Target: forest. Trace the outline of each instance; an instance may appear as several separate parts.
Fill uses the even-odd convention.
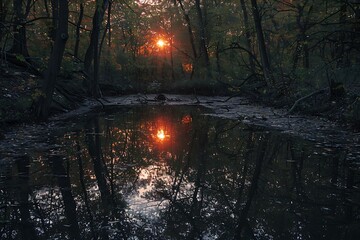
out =
[[[75,108],[85,97],[99,98],[103,96],[136,93],[174,93],[202,95],[246,95],[257,101],[290,108],[295,101],[301,100],[298,108],[311,113],[324,112],[355,123],[359,120],[359,91],[360,1],[354,0],[250,0],[195,0],[114,0],[78,1],[0,0],[1,99],[1,119],[5,122],[18,121],[26,114],[34,119],[45,120],[52,113]]]
[[[293,239],[356,240],[360,236],[360,0],[50,0],[0,0],[0,239],[105,239],[190,239],[232,239],[236,240]]]

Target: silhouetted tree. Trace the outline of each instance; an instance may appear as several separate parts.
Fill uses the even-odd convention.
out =
[[[101,27],[105,12],[108,6],[109,2],[108,0],[97,0],[96,3],[95,12],[93,16],[92,23],[93,27],[91,33],[90,39],[90,43],[87,49],[85,56],[84,63],[85,83],[88,93],[88,95],[97,98],[101,96],[99,85],[99,64],[100,46],[99,42]]]
[[[42,84],[42,93],[36,103],[36,114],[37,118],[41,120],[45,120],[49,116],[50,106],[52,102],[53,95],[54,89],[63,58],[66,43],[68,39],[68,15],[69,17],[68,1],[62,0],[57,0],[55,4],[58,4],[58,10],[53,17],[57,23],[56,34],[54,46],[52,50],[48,64],[48,67],[45,73],[45,77]]]

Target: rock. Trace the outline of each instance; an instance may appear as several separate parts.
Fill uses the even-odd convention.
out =
[[[163,94],[158,94],[155,98],[155,100],[160,101],[166,101],[167,99],[165,95]]]

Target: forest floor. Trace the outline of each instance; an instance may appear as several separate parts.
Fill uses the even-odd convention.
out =
[[[281,105],[281,99],[277,103],[255,99],[247,97],[216,97],[194,96],[166,95],[168,99],[160,104],[185,105],[189,105],[196,104],[213,109],[214,113],[221,117],[239,118],[243,121],[275,128],[280,128],[294,131],[301,131],[307,129],[309,133],[319,130],[319,126],[323,125],[330,129],[335,126],[349,132],[355,132],[358,130],[360,107],[360,98],[356,96],[350,96],[330,101],[326,95],[318,96],[315,99],[305,100],[297,105],[296,110],[287,115],[285,108],[290,109],[291,105]],[[31,111],[33,101],[39,93],[35,90],[38,85],[38,76],[32,75],[27,70],[14,66],[4,68],[0,66],[0,140],[5,131],[12,125],[30,122],[34,120]],[[120,97],[108,97],[99,101],[91,100],[85,100],[81,107],[75,104],[76,108],[69,109],[69,113],[64,113],[51,118],[53,119],[75,114],[81,114],[82,111],[86,111],[94,107],[99,107],[128,104],[146,104],[159,103],[155,99],[155,95],[143,95],[139,94]],[[317,123],[310,126],[308,121],[314,121],[315,119]],[[273,108],[276,104],[277,108]]]

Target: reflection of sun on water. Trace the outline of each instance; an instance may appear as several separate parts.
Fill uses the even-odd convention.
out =
[[[192,122],[192,118],[191,115],[187,114],[188,115],[183,116],[181,120],[182,123],[184,124],[188,124]]]

